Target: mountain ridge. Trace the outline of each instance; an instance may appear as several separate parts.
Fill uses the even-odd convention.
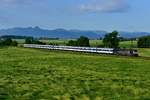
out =
[[[26,36],[30,36],[38,38],[42,37],[53,38],[71,39],[75,39],[80,37],[81,36],[85,36],[91,39],[98,39],[104,37],[105,34],[109,32],[101,30],[80,30],[74,29],[68,30],[61,28],[51,30],[45,29],[39,28],[41,27],[35,26],[37,27],[25,27],[27,28],[17,27],[5,29],[0,29],[0,36],[5,35],[9,35]],[[150,33],[146,32],[130,32],[120,31],[119,34],[121,37],[128,38],[138,38],[138,37],[150,35]]]

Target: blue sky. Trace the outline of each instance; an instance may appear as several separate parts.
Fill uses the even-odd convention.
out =
[[[150,10],[149,3],[150,5],[150,0],[0,0],[0,29],[4,28],[17,27],[23,27],[38,26],[42,28],[51,29],[60,28],[71,29],[92,30],[101,30],[110,31],[114,30],[125,31],[143,31],[150,32]]]

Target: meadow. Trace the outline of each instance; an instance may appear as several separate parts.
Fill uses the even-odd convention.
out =
[[[110,55],[103,55],[93,54],[79,53],[58,51],[54,51],[35,49],[29,49],[14,47],[8,47],[0,48],[0,100],[149,100],[150,98],[150,49],[140,49],[140,56],[147,56],[147,58],[137,57],[126,57]]]

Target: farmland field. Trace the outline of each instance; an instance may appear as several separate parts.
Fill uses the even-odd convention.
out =
[[[34,49],[28,49],[20,48],[11,47],[7,48],[0,48],[0,100],[60,100],[150,100],[150,59],[139,58],[131,57],[125,57],[111,56],[92,54],[84,54],[68,52],[53,51]],[[150,50],[145,50],[148,52],[141,54],[143,55],[150,54]]]

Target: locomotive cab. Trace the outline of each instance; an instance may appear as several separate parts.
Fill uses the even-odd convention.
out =
[[[131,54],[134,56],[138,56],[138,51],[136,50],[130,50],[133,52]]]
[[[137,58],[138,54],[138,51],[137,50],[129,49],[115,49],[115,52],[114,53],[118,55],[129,56],[136,56]]]

